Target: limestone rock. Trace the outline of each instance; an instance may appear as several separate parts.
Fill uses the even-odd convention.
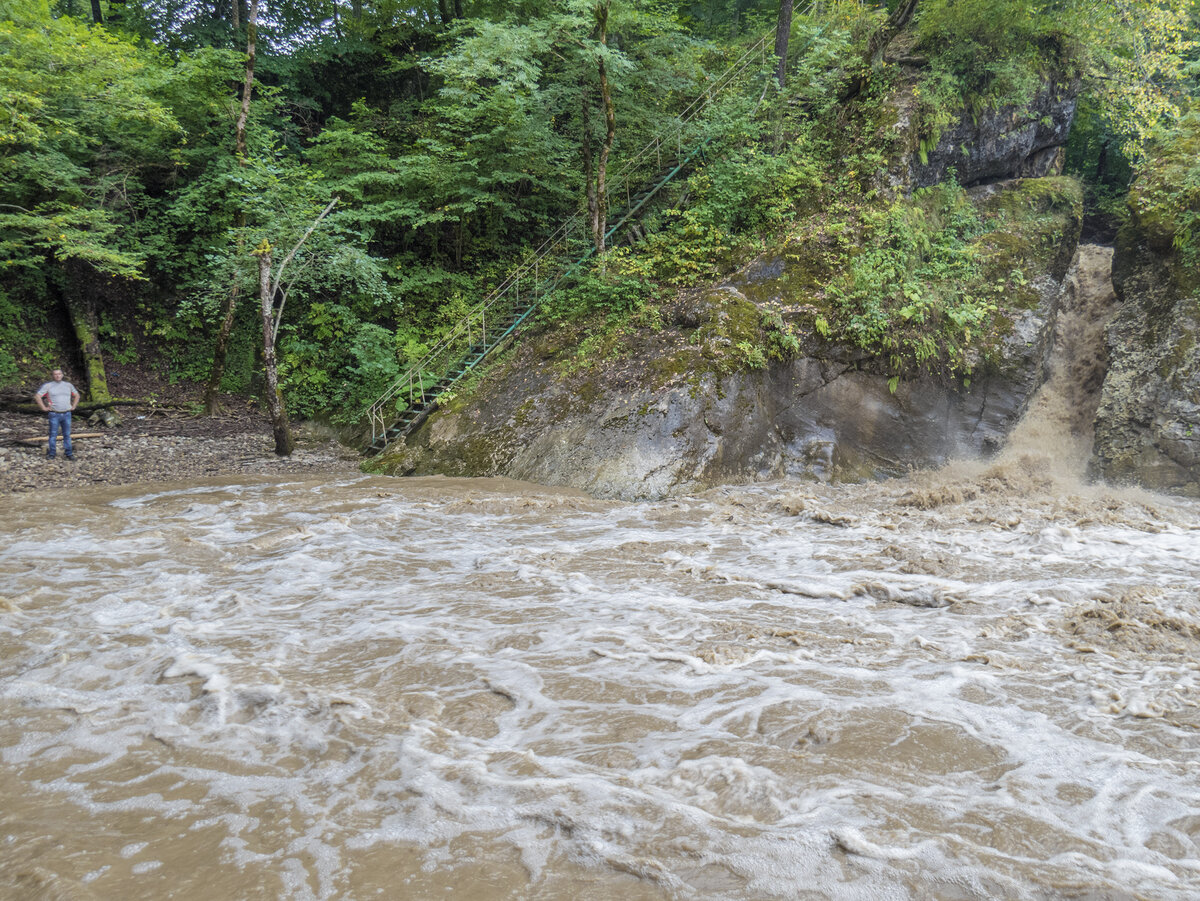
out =
[[[1028,108],[964,113],[924,152],[913,134],[913,92],[898,95],[894,142],[904,149],[878,176],[880,203],[945,179],[952,167],[984,218],[1027,223],[1029,232],[997,234],[987,253],[997,273],[1023,272],[1020,297],[1005,297],[1005,310],[968,380],[936,374],[905,378],[892,390],[886,366],[859,348],[832,345],[809,334],[797,354],[764,352],[763,319],[811,323],[834,272],[823,266],[821,248],[778,247],[746,265],[722,284],[675,300],[656,327],[624,338],[625,345],[584,373],[577,372],[560,335],[529,338],[476,388],[474,397],[459,397],[400,445],[388,449],[371,468],[401,474],[496,475],[579,488],[604,497],[658,498],[722,484],[790,477],[829,479],[877,478],[997,449],[1017,422],[1046,373],[1057,311],[1079,236],[1081,202],[1078,186],[1066,179],[1027,178],[1056,172],[1073,115],[1078,85],[1047,79]]]
[[[756,261],[727,283],[681,298],[664,312],[667,325],[630,336],[613,361],[572,376],[553,362],[560,351],[552,336],[529,339],[481,385],[475,399],[457,399],[450,409],[436,412],[405,446],[391,448],[377,463],[382,470],[397,473],[504,476],[547,484],[572,486],[603,497],[658,498],[725,484],[796,476],[822,480],[877,478],[997,449],[1020,417],[1045,375],[1056,313],[1078,236],[1079,214],[1073,199],[1060,211],[1052,191],[1013,183],[982,188],[975,199],[980,204],[1045,202],[1049,211],[1022,251],[1004,259],[1033,271],[1026,300],[1014,313],[992,361],[980,365],[969,385],[931,375],[902,380],[893,394],[887,376],[861,349],[815,343],[790,360],[738,365],[740,348],[763,345],[763,309],[785,309],[799,287],[783,255]]]
[[[1200,319],[1200,287],[1182,271],[1170,247],[1158,246],[1136,221],[1121,232],[1114,257],[1113,284],[1122,305],[1106,333],[1111,363],[1104,382],[1096,423],[1093,468],[1100,477],[1119,482],[1134,482],[1153,489],[1200,497]]]
[[[1048,77],[1028,105],[978,111],[964,110],[955,123],[941,132],[934,147],[923,153],[918,149],[905,157],[908,184],[914,189],[941,183],[952,168],[960,185],[968,186],[1017,177],[1043,177],[1061,172],[1064,149],[1074,116],[1079,88],[1079,81],[1058,81]]]

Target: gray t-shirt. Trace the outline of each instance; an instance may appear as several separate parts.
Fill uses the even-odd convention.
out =
[[[39,397],[45,395],[52,411],[61,412],[70,411],[72,407],[71,399],[73,394],[77,393],[72,384],[64,380],[60,382],[52,381],[43,384],[37,393]]]

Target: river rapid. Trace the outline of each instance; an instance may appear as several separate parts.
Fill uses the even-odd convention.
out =
[[[0,537],[0,897],[25,899],[694,898],[715,899],[1196,899],[1200,882],[1200,503],[1087,483],[1063,424],[1078,407],[1049,392],[1002,456],[870,485],[783,483],[723,489],[662,503],[618,503],[506,480],[346,478],[337,481],[240,479],[6,497]]]

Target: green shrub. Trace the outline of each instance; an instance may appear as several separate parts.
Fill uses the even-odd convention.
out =
[[[968,369],[967,350],[981,334],[997,309],[994,295],[982,281],[982,255],[975,240],[984,232],[982,220],[963,189],[951,182],[915,192],[910,200],[899,199],[883,210],[868,210],[862,214],[861,250],[842,268],[827,288],[834,320],[822,324],[833,340],[843,340],[890,360],[894,369],[945,369],[952,373]]]
[[[538,317],[541,322],[552,323],[584,318],[602,313],[608,317],[620,317],[640,309],[652,295],[652,287],[648,280],[635,271],[629,272],[617,262],[604,271],[597,268],[584,270],[567,285],[551,293],[539,306]]]
[[[1197,104],[1174,126],[1164,132],[1155,143],[1139,176],[1130,190],[1129,207],[1136,223],[1159,247],[1171,247],[1178,253],[1185,272],[1191,272],[1193,279],[1200,279],[1196,274],[1200,266],[1200,104]]]
[[[7,293],[0,289],[0,384],[7,384],[16,380],[18,369],[15,354],[23,335],[21,310],[9,300]]]
[[[918,153],[935,144],[944,128],[961,115],[964,106],[969,110],[1028,104],[1049,74],[1069,78],[1078,74],[1082,49],[1064,26],[1064,18],[1048,14],[1039,0],[926,0],[919,6],[915,26],[917,51],[928,56],[929,64],[917,91],[919,118],[924,142]]]

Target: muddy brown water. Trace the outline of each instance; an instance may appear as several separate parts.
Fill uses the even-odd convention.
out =
[[[617,503],[505,480],[347,478],[335,481],[244,478],[6,498],[0,535],[0,897],[28,899],[665,898],[1195,899],[1200,882],[1200,504],[1080,480],[1091,393],[1077,390],[1095,344],[1083,337],[1002,457],[871,485],[768,484],[655,503]],[[1093,334],[1105,308],[1064,317],[1063,333]]]

